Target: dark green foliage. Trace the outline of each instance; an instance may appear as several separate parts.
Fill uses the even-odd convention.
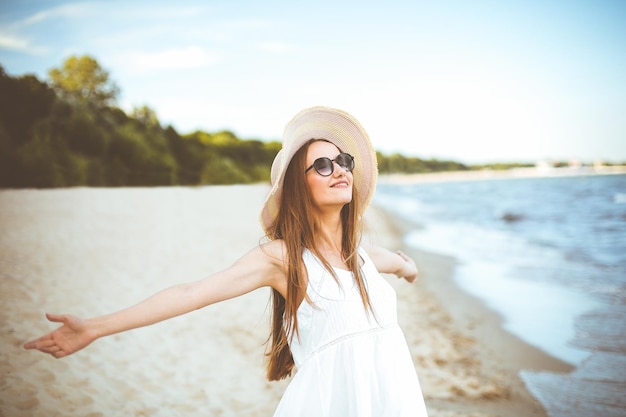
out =
[[[81,84],[72,84],[75,90],[63,92],[60,82],[54,82],[54,89],[30,74],[12,79],[0,66],[0,187],[131,186],[225,184],[269,181],[269,167],[280,146],[277,142],[267,143],[255,140],[240,140],[231,132],[220,132],[213,134],[198,132],[182,137],[171,127],[162,128],[154,111],[146,106],[136,109],[129,116],[118,108],[106,105],[101,94],[82,94],[80,100],[76,99],[76,92],[89,91],[81,88]],[[66,82],[75,81],[68,74]]]
[[[0,121],[9,139],[18,144],[25,141],[32,134],[32,130],[37,122],[49,114],[51,107],[56,99],[54,93],[46,84],[41,82],[35,77],[31,75],[27,75],[16,78],[10,78],[0,66]]]
[[[387,156],[377,151],[377,157],[379,168],[379,172],[382,174],[405,173],[409,174],[418,173],[425,173],[443,171],[461,171],[470,169],[469,167],[458,162],[432,159],[426,160],[415,157],[407,157],[397,153]]]
[[[203,146],[209,159],[207,164],[203,166],[200,178],[201,183],[227,184],[265,181],[269,179],[271,164],[276,154],[280,149],[280,143],[276,142],[268,143],[256,140],[240,140],[231,132],[223,131],[212,134],[201,132],[195,132],[185,136],[184,140],[194,143],[196,147]]]
[[[533,163],[491,163],[489,164],[477,165],[473,165],[471,169],[478,170],[488,169],[493,170],[506,170],[514,168],[524,168],[533,167],[536,165]]]

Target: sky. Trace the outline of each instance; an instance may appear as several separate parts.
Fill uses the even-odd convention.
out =
[[[35,74],[43,81],[51,68],[60,67],[68,56],[89,54],[96,59],[122,91],[117,104],[126,111],[145,105],[156,111],[162,125],[171,125],[179,132],[230,130],[243,139],[280,140],[285,124],[303,108],[319,105],[341,108],[356,117],[367,130],[375,148],[385,153],[397,152],[422,158],[449,159],[472,164],[494,162],[532,162],[541,160],[626,161],[626,0],[426,1],[261,1],[218,0],[190,1],[113,1],[0,0],[0,64],[9,75]]]

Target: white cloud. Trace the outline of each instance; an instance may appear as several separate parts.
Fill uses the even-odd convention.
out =
[[[23,52],[28,53],[32,55],[41,55],[47,52],[47,48],[41,47],[33,46],[28,40],[22,37],[5,33],[0,33],[0,49],[5,49]]]
[[[27,50],[29,47],[29,43],[25,39],[5,34],[0,34],[0,48],[3,48],[17,50]]]
[[[23,35],[24,32],[30,32],[29,27],[39,25],[56,18],[74,18],[83,14],[88,8],[91,3],[76,3],[72,4],[68,4],[41,11],[16,21],[3,23],[3,29],[0,35],[0,48],[24,52],[33,55],[42,55],[48,52],[50,49],[42,46],[33,45],[33,42]]]
[[[73,18],[81,16],[87,11],[88,11],[93,4],[86,2],[84,3],[78,3],[66,4],[36,13],[19,22],[16,23],[17,26],[22,26],[40,23],[44,21],[56,18]]]

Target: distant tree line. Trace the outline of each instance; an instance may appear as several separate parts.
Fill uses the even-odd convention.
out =
[[[387,155],[377,152],[377,157],[380,173],[385,174],[406,173],[406,174],[435,172],[442,171],[461,171],[471,169],[468,166],[458,162],[433,159],[423,159],[415,157],[408,157],[398,153]]]
[[[32,187],[197,185],[244,183],[269,181],[271,162],[280,148],[279,141],[242,140],[229,131],[210,133],[199,131],[181,136],[172,126],[162,127],[155,112],[147,106],[135,108],[129,115],[115,105],[119,89],[95,59],[89,56],[70,56],[61,67],[49,70],[49,80],[43,82],[33,75],[10,77],[0,66],[0,188]],[[377,153],[380,173],[414,173],[471,169],[454,161],[427,160],[395,154],[388,155]]]
[[[239,140],[232,132],[178,134],[174,128],[161,126],[155,113],[146,106],[135,109],[128,115],[114,104],[120,90],[109,79],[108,73],[90,56],[68,58],[61,69],[51,69],[49,82],[44,82],[31,75],[10,77],[0,68],[0,187],[130,186],[224,184],[264,181],[268,179],[271,162],[280,148],[280,143],[254,140]]]

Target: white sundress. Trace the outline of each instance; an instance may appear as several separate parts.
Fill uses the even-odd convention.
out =
[[[426,417],[427,413],[421,389],[404,335],[397,323],[397,307],[395,291],[378,272],[366,252],[361,248],[359,252],[364,262],[362,272],[375,313],[375,318],[366,312],[357,286],[350,271],[334,268],[339,279],[340,287],[319,259],[308,250],[303,251],[303,259],[307,269],[309,281],[307,292],[314,305],[303,301],[297,312],[300,338],[296,337],[289,343],[297,370],[277,407],[273,417]]]

